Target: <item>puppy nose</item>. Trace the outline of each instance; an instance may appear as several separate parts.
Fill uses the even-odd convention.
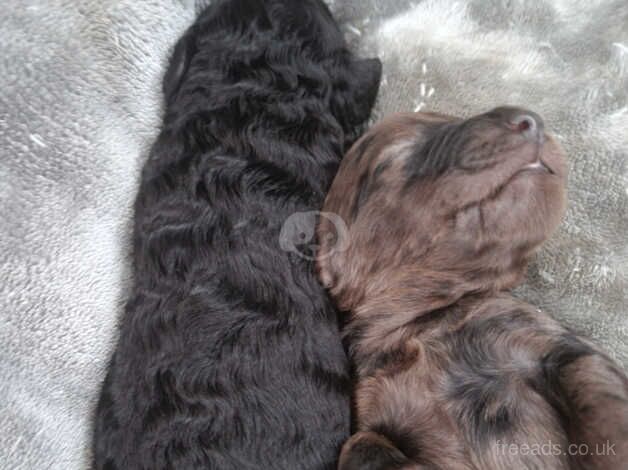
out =
[[[507,118],[508,126],[514,131],[522,134],[527,140],[537,141],[541,139],[543,135],[544,124],[540,116],[530,111],[524,110],[513,110]]]

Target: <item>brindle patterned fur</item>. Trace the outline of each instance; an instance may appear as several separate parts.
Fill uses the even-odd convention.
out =
[[[466,120],[433,114],[396,115],[375,127],[354,146],[343,163],[326,201],[325,211],[338,213],[348,223],[348,249],[334,254],[329,221],[323,220],[318,230],[322,245],[319,261],[320,276],[342,309],[351,313],[344,333],[356,372],[355,409],[358,432],[343,446],[340,469],[616,469],[628,466],[628,380],[617,366],[595,347],[532,306],[514,298],[507,291],[521,282],[532,254],[558,226],[565,208],[566,165],[561,149],[544,131],[542,120],[532,112],[506,107]],[[590,455],[565,455],[575,450],[570,444],[587,444]]]

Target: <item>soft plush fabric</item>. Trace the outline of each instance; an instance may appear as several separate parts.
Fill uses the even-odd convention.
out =
[[[161,108],[160,84],[169,49],[195,15],[194,0],[28,1],[6,0],[0,12],[0,391],[0,469],[85,469],[88,463],[91,414],[112,346],[128,283],[131,208],[143,159],[158,130]],[[570,1],[337,0],[332,4],[352,43],[365,55],[377,53],[384,62],[385,79],[381,90],[378,114],[419,109],[470,115],[504,103],[527,106],[540,113],[565,147],[570,159],[569,212],[561,230],[547,245],[530,271],[530,281],[518,293],[576,330],[593,338],[612,356],[628,368],[628,246],[628,169],[628,5],[624,0]]]

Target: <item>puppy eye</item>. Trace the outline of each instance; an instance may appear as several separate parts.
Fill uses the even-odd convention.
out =
[[[492,111],[491,112],[485,113],[484,116],[485,118],[490,119],[498,119],[500,118],[500,114],[498,112]]]
[[[464,152],[463,156],[460,160],[459,167],[464,170],[472,170],[474,171],[486,169],[496,164],[496,160],[494,156],[495,152],[495,145],[488,141],[482,141],[472,146],[468,150]]]

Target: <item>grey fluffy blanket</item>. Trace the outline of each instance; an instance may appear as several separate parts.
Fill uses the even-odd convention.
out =
[[[128,240],[138,172],[160,121],[160,82],[169,49],[195,14],[194,0],[79,0],[3,0],[0,21],[0,397],[0,469],[82,469],[88,466],[90,417],[116,333],[116,321],[122,309],[129,274]],[[624,366],[628,366],[627,264],[628,189],[628,5],[625,0],[487,1],[336,0],[333,6],[355,48],[382,57],[386,71],[377,114],[419,109],[467,115],[504,103],[525,105],[541,113],[568,151],[571,169],[569,212],[560,232],[549,242],[530,271],[530,282],[518,292],[578,331],[592,337]]]

